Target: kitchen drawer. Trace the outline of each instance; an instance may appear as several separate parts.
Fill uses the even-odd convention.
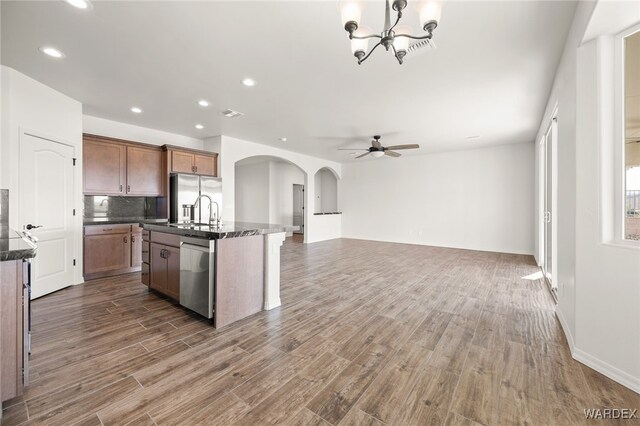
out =
[[[149,241],[143,240],[142,245],[142,262],[147,263],[149,263],[149,255],[150,245]]]
[[[151,235],[151,242],[177,247],[180,247],[180,236],[178,235],[159,232],[154,231]]]
[[[149,263],[142,262],[141,277],[141,281],[143,285],[149,286],[150,278],[150,270]]]
[[[131,232],[131,224],[116,224],[110,225],[107,224],[103,225],[88,225],[84,227],[84,235],[95,235],[118,234],[123,234]]]
[[[150,231],[148,230],[144,230],[143,228],[142,232],[142,236],[143,240],[148,241],[150,240]]]

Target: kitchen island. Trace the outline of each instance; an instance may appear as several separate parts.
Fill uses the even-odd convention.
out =
[[[239,320],[262,310],[269,310],[280,306],[280,247],[284,241],[286,232],[296,230],[294,226],[240,222],[230,222],[218,227],[201,224],[141,223],[143,230],[143,262],[142,283],[178,301],[181,305],[213,320],[214,326],[218,328]]]
[[[29,301],[30,267],[29,260],[36,256],[36,245],[23,235],[6,226],[0,226],[0,411],[2,402],[21,395],[28,382],[29,369],[28,365],[29,343]]]

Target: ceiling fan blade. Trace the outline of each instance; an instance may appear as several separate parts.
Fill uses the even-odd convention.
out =
[[[398,145],[390,146],[386,147],[387,149],[392,150],[413,149],[416,149],[420,147],[418,144],[408,144],[404,145]]]
[[[392,151],[386,150],[385,149],[384,154],[393,157],[400,157],[401,155],[402,154]]]
[[[361,158],[370,154],[370,152],[367,152],[365,153],[355,157],[356,159]]]
[[[357,150],[364,151],[368,151],[368,149],[360,148],[346,149],[348,148],[338,148],[337,150],[354,151],[359,151]]]
[[[382,146],[380,142],[378,141],[380,140],[373,139],[371,142],[372,146],[376,148],[381,148]]]

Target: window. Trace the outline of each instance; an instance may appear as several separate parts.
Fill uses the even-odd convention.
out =
[[[640,241],[640,30],[624,38],[624,134],[625,139],[624,158],[625,170],[624,183],[624,210],[625,214],[624,227],[624,239]]]

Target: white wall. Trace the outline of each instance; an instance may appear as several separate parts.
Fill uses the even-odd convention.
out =
[[[574,358],[640,393],[640,250],[608,240],[612,229],[610,212],[616,200],[611,196],[615,180],[612,174],[616,172],[610,152],[616,144],[615,128],[610,122],[613,114],[612,99],[614,87],[613,68],[613,35],[640,20],[640,2],[604,2],[583,2],[579,4],[538,135],[538,141],[545,130],[553,109],[558,106],[557,211],[558,228],[557,265],[558,305],[556,310],[568,340]],[[539,215],[534,221],[538,229],[541,223]],[[540,182],[539,170],[537,166],[536,184]],[[540,247],[536,246],[536,254],[540,255]],[[540,214],[538,202],[535,209]]]
[[[531,224],[533,220],[534,154],[533,144],[525,143],[472,150],[403,157],[396,159],[385,158],[344,164],[339,194],[340,206],[343,212],[342,231],[344,237],[481,250],[531,254],[533,250],[533,230]]]
[[[315,238],[319,241],[334,239],[343,237],[342,228],[342,215],[336,214],[332,215],[312,215],[316,231]]]
[[[331,171],[327,169],[320,169],[315,176],[315,212],[334,212],[338,211],[337,179]]]
[[[0,162],[0,188],[7,188],[10,192],[10,226],[15,229],[23,229],[19,214],[19,148],[20,132],[25,130],[35,132],[60,142],[73,146],[78,160],[74,176],[75,194],[74,198],[76,210],[81,212],[83,207],[82,184],[82,104],[10,68],[2,66],[2,133]],[[74,276],[76,283],[82,282],[82,216],[77,214],[74,228],[75,254],[77,264]]]
[[[320,169],[314,176],[314,212],[322,212],[322,172]]]
[[[222,136],[215,136],[208,138],[204,139],[203,144],[203,149],[210,152],[214,152],[220,154],[222,141]],[[221,163],[222,160],[219,154],[217,158],[217,163],[218,177],[223,178],[222,174],[222,170]]]
[[[599,192],[592,189],[600,186],[601,174],[593,172],[601,168],[601,143],[609,145],[613,135],[607,135],[601,141],[598,92],[592,89],[598,87],[600,75],[599,62],[613,39],[601,38],[584,43],[578,50],[577,101],[576,137],[580,142],[576,148],[577,175],[576,180],[576,231],[575,358],[601,371],[640,392],[640,247],[626,247],[603,241],[600,230],[602,221]]]
[[[535,233],[537,237],[542,227],[542,210],[544,206],[540,204],[540,147],[539,142],[547,130],[555,108],[557,107],[557,152],[554,175],[557,182],[556,211],[557,246],[555,252],[556,265],[553,278],[558,286],[558,315],[565,329],[569,345],[573,348],[575,329],[575,217],[576,213],[575,200],[575,176],[576,172],[575,159],[576,133],[575,125],[576,103],[576,71],[577,63],[576,48],[580,43],[594,7],[594,2],[581,2],[577,8],[574,18],[556,74],[544,115],[536,139],[536,186],[535,209],[536,215],[534,219]],[[534,253],[539,264],[542,247],[540,239],[536,237]]]
[[[293,225],[293,184],[304,185],[305,181],[304,173],[296,167],[288,163],[269,161],[270,169],[270,188],[269,192],[270,196],[270,212],[269,223],[288,225]]]
[[[223,181],[223,218],[235,218],[235,165],[237,161],[256,156],[274,156],[294,164],[302,170],[305,176],[305,242],[309,243],[324,240],[326,235],[339,235],[340,230],[325,230],[326,226],[336,226],[335,222],[322,221],[313,215],[314,205],[315,183],[313,177],[318,170],[324,167],[329,167],[340,177],[342,166],[338,163],[286,150],[229,137],[222,135],[220,146],[220,171]]]
[[[321,170],[322,192],[322,212],[334,212],[338,211],[337,179],[332,172],[326,169]]]
[[[203,149],[203,140],[135,125],[109,120],[92,116],[83,115],[83,132],[103,136],[122,139],[154,145],[162,145],[166,144],[180,146],[195,149]]]
[[[270,166],[268,161],[254,163],[237,166],[235,172],[236,176],[235,181],[236,206],[235,213],[235,221],[261,223],[270,223]]]
[[[293,184],[304,185],[305,178],[303,172],[295,166],[287,163],[266,158],[262,159],[241,161],[236,164],[235,171],[235,220],[243,222],[254,222],[287,225],[293,225]]]

